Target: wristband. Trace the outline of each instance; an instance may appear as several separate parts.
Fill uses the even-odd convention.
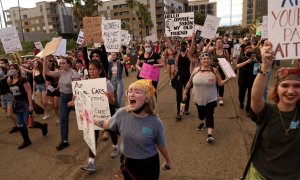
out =
[[[261,64],[258,69],[258,73],[262,74],[263,76],[267,75],[270,71],[271,70],[263,71],[261,69]]]

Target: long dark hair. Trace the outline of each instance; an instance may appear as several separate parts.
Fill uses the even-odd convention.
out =
[[[92,60],[89,65],[94,65],[97,69],[101,71],[100,76],[100,77],[104,78],[103,77],[107,78],[107,76],[104,69],[102,65],[99,61],[93,60]]]

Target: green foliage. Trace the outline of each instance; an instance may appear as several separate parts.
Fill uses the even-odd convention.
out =
[[[195,12],[194,17],[194,23],[200,25],[204,25],[205,19],[206,19],[205,15],[198,12]]]
[[[33,42],[28,42],[24,41],[26,42],[21,42],[23,49],[24,52],[27,53],[33,51],[33,50],[35,47]]]

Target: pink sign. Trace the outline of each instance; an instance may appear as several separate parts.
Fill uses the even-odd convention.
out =
[[[160,68],[158,67],[153,67],[152,65],[145,63],[144,62],[139,75],[141,78],[148,79],[155,81],[158,81],[159,80],[160,72]]]

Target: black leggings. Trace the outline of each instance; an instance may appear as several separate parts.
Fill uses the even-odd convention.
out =
[[[224,86],[218,86],[217,84],[217,86],[219,97],[223,97],[224,95]],[[218,70],[220,73],[220,75],[221,77],[223,81],[226,77],[222,69],[219,67]]]
[[[190,94],[190,88],[187,93],[187,98],[184,102],[183,99],[183,95],[182,97],[183,89],[185,88],[188,81],[188,77],[187,80],[179,80],[178,85],[176,88],[176,94],[177,110],[177,115],[179,115],[180,111],[180,103],[183,102],[185,103],[185,111],[188,111],[189,110]]]
[[[209,128],[214,128],[214,110],[217,105],[217,103],[218,102],[215,101],[211,102],[204,106],[201,106],[196,104],[198,112],[198,116],[200,120],[204,120],[205,118],[206,122],[206,127]]]
[[[151,157],[144,159],[133,159],[127,158],[122,154],[120,158],[121,164],[121,170],[123,174],[125,180],[157,180],[159,179],[160,169],[159,159],[159,155],[157,154]]]

